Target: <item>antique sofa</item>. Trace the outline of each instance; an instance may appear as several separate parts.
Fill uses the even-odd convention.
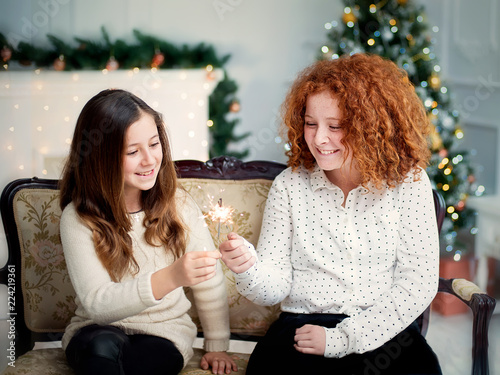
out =
[[[9,250],[8,263],[0,271],[0,282],[8,286],[10,363],[2,374],[8,375],[21,374],[73,374],[60,347],[33,349],[35,342],[58,342],[75,309],[75,294],[68,276],[59,235],[60,212],[58,198],[58,181],[34,178],[13,181],[4,189],[1,199],[2,218],[6,232]],[[203,212],[207,213],[221,199],[224,206],[233,207],[232,223],[218,223],[207,219],[207,224],[217,246],[229,231],[236,231],[255,245],[258,239],[264,206],[272,181],[285,167],[281,164],[263,161],[244,162],[230,157],[220,157],[204,162],[189,160],[177,161],[176,165],[181,184],[194,198]],[[495,305],[495,300],[483,293],[473,284],[464,280],[450,280],[440,279],[440,290],[454,295],[472,308],[474,323],[472,335],[473,345],[473,374],[488,374],[488,324]],[[232,339],[256,341],[262,335],[279,314],[279,306],[265,307],[257,306],[237,293],[231,272],[223,265],[227,284]],[[202,349],[195,349],[195,355],[181,375],[210,374],[198,367]],[[244,353],[232,353],[239,367],[237,374],[244,374],[249,355]],[[438,225],[442,223],[445,211],[444,200],[435,193],[435,204],[438,216]],[[419,319],[423,334],[427,329],[430,308]],[[192,308],[191,317],[198,323],[196,312]]]

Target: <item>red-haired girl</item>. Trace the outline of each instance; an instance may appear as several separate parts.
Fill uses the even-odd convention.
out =
[[[262,305],[281,304],[282,314],[256,346],[249,363],[247,374],[441,374],[437,358],[413,322],[429,306],[437,291],[439,246],[431,184],[425,170],[430,154],[426,138],[429,131],[429,123],[423,106],[404,72],[393,63],[377,56],[356,54],[334,60],[317,62],[303,71],[293,84],[283,105],[282,116],[289,140],[288,168],[276,178],[269,194],[256,253],[240,236],[233,234],[220,246],[223,260],[236,275],[238,291],[251,300]]]

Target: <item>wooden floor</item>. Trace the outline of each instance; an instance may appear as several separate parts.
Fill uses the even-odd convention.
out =
[[[431,316],[428,333],[426,337],[429,343],[436,353],[440,361],[444,375],[471,375],[471,345],[472,326],[471,315],[467,314],[463,314],[445,317],[433,312]],[[500,374],[500,313],[498,305],[496,313],[493,317],[489,329],[490,345],[489,349],[490,375],[496,375]],[[6,321],[0,321],[0,353],[7,353],[7,328]],[[231,343],[230,351],[245,352],[251,352],[255,344],[237,341]],[[7,359],[4,354],[0,358],[0,372],[7,366]],[[201,341],[197,341],[197,347]]]
[[[426,337],[428,342],[438,356],[444,375],[471,375],[472,324],[471,314],[463,314],[445,317],[435,313],[431,315],[428,333]],[[500,315],[499,306],[497,305],[495,313],[492,318],[489,329],[489,353],[490,375],[500,375]]]

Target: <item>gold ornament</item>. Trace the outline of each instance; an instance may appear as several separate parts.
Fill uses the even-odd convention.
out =
[[[403,6],[407,4],[408,0],[397,0],[397,2],[399,5],[403,5]]]
[[[441,80],[439,76],[435,73],[432,73],[430,78],[428,80],[429,84],[432,89],[437,90],[441,87]]]
[[[434,152],[435,151],[442,149],[443,145],[443,142],[441,137],[435,126],[432,126],[432,129],[430,133],[431,148]]]
[[[351,12],[349,13],[344,13],[342,17],[343,22],[346,24],[350,22],[356,23],[357,21],[357,19],[355,15]]]

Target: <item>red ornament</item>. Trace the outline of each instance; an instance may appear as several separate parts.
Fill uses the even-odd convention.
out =
[[[235,113],[239,112],[241,108],[240,103],[237,101],[233,101],[230,105],[229,110],[231,111],[229,112]]]
[[[53,66],[56,71],[62,71],[65,69],[66,65],[64,55],[60,55],[57,59],[54,60]]]
[[[441,149],[438,154],[440,154],[438,155],[442,158],[444,158],[448,156],[448,150],[446,149]]]
[[[214,71],[212,70],[213,71],[208,71],[206,76],[207,80],[212,81],[216,78],[216,75]]]
[[[117,60],[116,60],[114,56],[111,56],[106,65],[106,69],[109,71],[113,71],[118,69],[119,68],[119,64]]]
[[[162,65],[165,61],[165,57],[164,54],[158,51],[158,52],[155,53],[152,60],[151,65],[152,68],[157,68]]]
[[[2,58],[3,62],[6,62],[10,60],[12,56],[12,50],[6,46],[3,46],[3,47],[0,53]]]

